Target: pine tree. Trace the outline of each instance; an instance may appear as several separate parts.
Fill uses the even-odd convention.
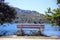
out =
[[[45,12],[46,13],[45,18],[49,21],[49,23],[51,23],[53,26],[59,26],[59,30],[60,30],[60,9],[58,8],[53,10],[53,11],[51,11],[51,13],[49,12],[48,11],[50,11],[50,10],[48,10]],[[50,15],[51,14],[51,15]]]
[[[15,8],[14,8],[10,6],[6,3],[5,4],[4,0],[0,0],[0,22],[1,24],[6,23],[10,23],[14,20],[12,19],[16,19],[15,18],[16,13]]]
[[[60,0],[57,0],[57,4],[60,4]]]

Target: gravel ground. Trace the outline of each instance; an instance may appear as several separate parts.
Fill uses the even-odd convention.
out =
[[[0,40],[60,40],[60,39],[31,39],[19,38],[0,38]]]
[[[0,40],[60,40],[60,37],[48,37],[36,36],[17,36],[19,37],[15,36],[9,36],[5,37],[0,37]]]

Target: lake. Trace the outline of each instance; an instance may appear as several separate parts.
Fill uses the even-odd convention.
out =
[[[16,27],[18,26],[15,26],[18,24],[14,23],[16,24],[8,24],[0,25],[0,35],[1,35],[5,32],[7,32],[6,35],[14,35],[17,31],[18,30],[20,29]],[[44,24],[45,26],[44,31],[42,33],[49,36],[54,36],[52,35],[56,36],[60,36],[60,31],[58,31],[59,26],[58,28],[58,26],[54,27],[56,26],[51,26],[51,24]],[[37,30],[39,29],[35,29],[31,28],[33,29],[29,28],[23,28],[23,30]],[[31,32],[29,31],[24,32],[29,34]]]

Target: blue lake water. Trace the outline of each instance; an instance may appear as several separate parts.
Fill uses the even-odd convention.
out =
[[[7,31],[6,35],[12,35],[16,33],[18,31],[16,30],[20,30],[17,28],[17,24],[3,24],[5,25],[0,25],[0,35],[1,35],[5,32]],[[50,25],[52,24],[44,24],[45,26],[44,31],[42,33],[49,36],[54,35],[56,36],[60,36],[60,31],[58,31],[59,26],[58,28],[58,26],[54,27]],[[33,30],[33,29],[29,28],[25,28],[22,30]],[[31,32],[27,31],[26,33],[30,33]],[[34,30],[38,30],[39,29],[35,29]]]
[[[51,26],[51,24],[45,24],[44,32],[43,33],[50,36],[55,35],[56,36],[60,36],[60,31],[57,29],[60,27],[56,26]]]

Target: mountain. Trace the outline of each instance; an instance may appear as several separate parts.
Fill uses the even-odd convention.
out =
[[[34,14],[39,12],[36,11],[26,10],[21,10],[23,9],[16,8],[17,13],[18,12],[27,13],[31,13],[29,14],[34,13]]]
[[[16,16],[16,20],[15,18],[14,22],[19,23],[31,23],[38,22],[42,22],[44,19],[44,15],[39,13],[40,12],[28,10],[18,9],[20,8],[15,8],[17,12]]]

